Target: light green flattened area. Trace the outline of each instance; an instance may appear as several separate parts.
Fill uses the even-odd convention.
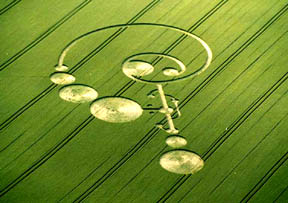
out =
[[[163,0],[121,1],[89,0],[51,1],[23,0],[0,16],[0,97],[0,202],[114,202],[234,202],[286,202],[288,198],[288,152],[288,107],[287,36],[288,1],[254,0],[222,0],[216,1],[202,0]],[[209,45],[213,53],[213,61],[207,70],[193,79],[173,84],[164,85],[165,93],[178,98],[181,116],[173,121],[188,144],[182,147],[200,156],[204,161],[204,168],[192,175],[182,175],[168,172],[160,166],[159,161],[163,154],[171,149],[165,142],[168,134],[156,128],[155,124],[166,119],[163,114],[144,111],[138,107],[159,107],[161,103],[158,96],[153,99],[146,97],[157,86],[132,82],[121,70],[122,62],[132,55],[148,52],[166,53],[182,61],[190,72],[197,70],[205,61],[206,54],[198,43],[188,38],[180,41],[181,33],[155,27],[145,27],[122,29],[111,29],[88,36],[69,51],[64,62],[81,87],[92,87],[97,91],[92,99],[110,96],[120,96],[136,106],[139,111],[132,122],[114,123],[113,111],[124,114],[123,119],[133,119],[121,111],[121,106],[113,109],[107,107],[107,113],[111,118],[96,119],[90,114],[91,102],[75,103],[62,100],[59,96],[60,85],[53,85],[49,77],[55,70],[59,55],[68,42],[83,34],[101,27],[128,23],[155,23],[176,26],[199,36]],[[159,72],[165,67],[174,67],[173,62],[164,59],[152,67],[141,68],[140,58],[136,65],[140,66],[138,76],[153,76],[152,71]],[[2,1],[0,10],[13,1]],[[75,93],[68,88],[70,101]],[[146,60],[152,62],[155,58],[148,56]],[[159,74],[161,79],[168,76]]]

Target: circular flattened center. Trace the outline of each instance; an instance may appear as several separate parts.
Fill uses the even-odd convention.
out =
[[[98,95],[98,93],[92,88],[88,86],[79,84],[74,84],[76,85],[71,85],[65,86],[59,90],[59,96],[64,100],[75,103],[83,103],[92,101],[96,99]]]
[[[182,147],[186,145],[187,143],[186,139],[184,137],[178,136],[169,136],[166,140],[166,144],[171,147],[176,148]]]
[[[173,173],[182,174],[193,174],[197,172],[202,169],[204,165],[204,161],[201,158],[201,157],[194,153],[189,151],[183,150],[174,150],[172,151],[166,152],[165,154],[161,156],[160,161],[160,165],[166,170]]]
[[[142,115],[143,110],[139,104],[129,99],[118,97],[105,97],[97,100],[93,102],[90,108],[90,112],[97,118],[108,122],[116,123],[120,123],[132,121],[136,119]]]
[[[60,72],[56,72],[50,75],[50,79],[53,83],[61,85],[71,84],[71,83],[75,82],[76,78],[72,75],[67,73]]]
[[[148,75],[154,71],[154,67],[151,64],[144,61],[138,60],[133,60],[128,62],[123,65],[123,72],[127,75],[132,76],[136,76],[138,77]]]

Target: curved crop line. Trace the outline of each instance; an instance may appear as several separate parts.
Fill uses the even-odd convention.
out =
[[[193,31],[198,27],[213,14],[222,6],[228,1],[226,0],[219,2],[214,8],[207,13],[199,20],[188,29],[188,33]],[[72,73],[76,71],[78,69],[85,63],[95,54],[99,53],[99,47],[103,48],[107,45],[107,41],[104,41],[102,44],[85,57],[79,62],[70,70]],[[131,86],[135,84],[135,81],[130,81],[124,85],[116,94],[121,94],[128,90]],[[40,94],[35,97],[37,98],[32,99],[30,105],[24,108],[21,114],[37,102],[47,94]],[[173,47],[173,48],[181,42],[177,41],[180,39],[183,41],[182,37],[187,37],[184,33],[182,36],[178,38],[175,42],[172,43]],[[57,86],[52,84],[43,92],[47,91],[47,93],[51,92],[51,91],[57,87]],[[0,130],[4,128],[10,123],[17,118],[20,114],[17,116],[8,123],[1,128],[1,124],[0,126]],[[113,36],[118,33],[119,30],[121,31],[121,29],[120,29],[115,33],[111,35],[111,37],[115,37]],[[173,50],[170,48],[167,53]],[[159,61],[153,65],[157,65],[155,64],[161,61]],[[127,22],[132,22],[131,20]],[[110,36],[108,39],[110,40]],[[104,47],[101,45],[105,45]],[[98,49],[97,53],[94,51],[97,51]]]
[[[38,168],[50,158],[66,144],[72,139],[87,125],[94,119],[90,116],[82,123],[60,143],[48,152],[41,158],[34,163],[34,164],[11,183],[6,187],[4,189],[0,194],[1,197],[14,187],[20,182],[28,176],[34,171]],[[130,156],[126,157],[125,156],[113,166],[117,168],[113,171],[115,172],[122,164],[119,166],[116,165],[122,161],[122,160],[126,158],[125,162],[137,151],[141,148],[141,141],[145,140],[144,141],[144,143],[151,140],[159,130],[158,128],[153,128],[153,129],[148,132],[152,132],[152,134],[148,136],[150,137],[145,136],[139,141],[131,151],[136,147],[139,146],[134,152],[130,154],[126,154]],[[211,10],[212,13],[217,7],[217,6]],[[113,169],[112,167],[107,173],[111,170]],[[101,181],[101,177],[100,179],[96,183],[100,181]],[[105,176],[106,175],[102,176],[105,177]],[[225,2],[227,1],[222,1]]]
[[[148,142],[159,132],[159,129],[155,129],[157,130],[150,135],[150,131],[142,138],[140,142],[139,142],[133,147],[134,151],[132,155],[132,153],[128,153],[129,157],[126,159],[124,159],[124,162],[122,163],[120,163],[123,160],[123,158],[125,158],[126,154],[123,157],[120,161],[120,162],[117,162],[112,168],[99,179],[97,181],[75,200],[76,202],[81,201],[84,199],[102,184],[104,183],[106,179],[107,179],[122,165],[133,155]],[[219,9],[219,5],[222,6],[228,1],[224,0],[218,4],[211,10],[205,15],[210,16],[211,16],[211,13],[213,13]],[[148,138],[140,146],[140,148],[135,148],[143,139]],[[130,81],[126,84],[132,85],[131,86],[137,82],[133,81]],[[125,88],[123,92],[123,90],[117,93],[122,93],[127,90]],[[112,171],[113,172],[109,172],[115,167],[117,168]],[[118,167],[118,163],[119,163],[121,164]],[[205,21],[201,21],[201,25],[203,22]],[[198,22],[195,24],[199,24]],[[152,130],[154,129],[156,128],[152,128]],[[163,122],[165,119],[164,117]],[[104,181],[102,180],[103,178],[104,180]],[[203,18],[206,19],[208,18]],[[175,43],[178,41],[174,42]]]
[[[201,18],[194,24],[190,27],[188,28],[187,32],[191,33],[191,32],[195,31],[198,27],[215,13],[221,8],[223,8],[221,7],[229,1],[227,0],[223,0],[219,2],[213,9],[209,11]],[[188,36],[184,34],[182,34],[179,38],[175,40],[172,44],[163,51],[163,54],[167,54],[169,53],[187,38]],[[156,64],[160,62],[162,59],[162,57],[157,57],[153,60],[152,64]]]
[[[201,18],[194,24],[190,27],[188,28],[187,32],[191,33],[193,32],[208,19],[221,8],[229,1],[227,0],[222,0],[211,10],[209,11]],[[187,38],[187,35],[183,34],[178,38],[168,47],[163,51],[163,54],[168,54],[172,51]],[[157,57],[150,63],[154,66],[160,62],[163,58],[161,57]],[[141,91],[144,88],[146,84],[141,85],[143,86],[137,91]],[[153,78],[157,76],[160,73],[157,73]],[[186,65],[189,66],[191,62]],[[193,79],[194,78],[190,79],[193,80]]]
[[[35,97],[28,102],[22,107],[5,120],[0,126],[0,130],[2,130],[6,127],[25,112],[27,110],[44,97],[46,96],[53,90],[58,86],[54,84],[51,84],[44,90]],[[73,67],[69,70],[73,73],[81,67],[93,57],[103,49],[109,44],[117,37],[121,34],[117,33],[120,31],[115,31],[117,32],[113,34],[108,38],[100,45],[91,52]],[[126,23],[132,23],[139,19],[141,17],[147,12],[155,6],[161,0],[154,0],[150,3],[143,9],[132,18]],[[110,39],[113,38],[113,40]]]
[[[201,18],[186,31],[188,32],[192,32],[194,31],[211,16],[223,6],[225,6],[223,5],[229,1],[227,0],[223,0],[217,4],[214,8],[209,11]],[[163,51],[164,54],[168,54],[182,42],[187,38],[187,36],[183,34],[177,39],[167,48]],[[150,63],[154,66],[158,64],[162,59],[162,57],[157,57]],[[124,89],[123,92],[127,91],[123,88],[127,85],[131,86],[135,84],[137,82],[135,81],[130,81],[122,88]],[[138,92],[143,89],[146,84],[144,84],[138,91]],[[122,90],[121,88],[120,93]]]
[[[149,81],[128,75],[127,76],[134,80],[142,82],[151,83],[157,84],[167,82],[174,82],[191,78],[198,75],[207,69],[210,64],[212,60],[212,52],[210,48],[206,42],[196,35],[189,32],[183,29],[174,26],[161,24],[151,23],[134,23],[132,24],[119,24],[105,27],[96,29],[82,35],[76,38],[67,45],[63,50],[58,60],[58,65],[59,67],[63,66],[64,62],[64,59],[69,51],[71,49],[78,43],[83,40],[88,36],[95,34],[99,32],[117,28],[120,33],[120,34],[130,27],[155,26],[159,28],[162,28],[172,30],[178,32],[180,32],[187,37],[188,37],[192,38],[196,40],[203,46],[207,53],[207,58],[205,63],[199,69],[194,72],[182,77],[180,77],[176,79],[172,79],[161,81]],[[133,55],[126,59],[124,63],[131,58],[135,57],[139,55],[159,55],[157,56],[163,58],[168,58],[173,61],[177,63],[182,70],[181,72],[184,72],[186,68],[184,64],[181,61],[174,57],[166,54],[160,53],[152,53],[146,52],[148,53],[144,53]]]
[[[249,30],[249,28],[253,26],[255,24],[252,24],[234,40],[218,54],[215,56],[214,57],[214,61],[226,50],[230,47],[245,33]],[[192,32],[204,22],[208,18],[202,17],[199,21],[188,29],[188,32]],[[217,6],[219,5],[220,7],[214,7],[215,10],[214,11],[210,13],[209,12],[205,15],[210,16],[211,13],[213,13],[223,6],[220,4],[225,3],[227,3],[227,1],[222,1],[224,2],[220,2]],[[195,59],[201,55],[205,51],[202,51],[189,62],[188,61],[187,66],[191,65]],[[183,41],[184,39],[180,37],[174,42],[179,44],[180,41],[179,40]],[[166,48],[165,53],[168,53],[174,49],[175,48],[173,45],[172,49],[167,49]],[[144,84],[136,91],[139,92],[144,88],[146,84]],[[153,62],[152,61],[152,65],[157,64],[158,61],[162,60],[163,59],[158,59],[157,61]],[[201,37],[209,28],[208,27],[205,31],[200,34]],[[185,84],[182,89],[185,89],[187,85],[191,84],[189,83]],[[262,18],[262,16],[255,20],[255,23]],[[226,32],[231,28],[229,28],[225,30],[224,33]],[[196,78],[192,78],[191,81],[195,79]],[[231,7],[233,7],[238,4],[236,4]],[[176,98],[177,96],[179,94],[176,94]],[[217,41],[218,37],[216,40]]]
[[[11,2],[3,8],[1,9],[0,10],[0,15],[2,15],[12,8],[20,2],[22,1],[20,0],[15,0]]]

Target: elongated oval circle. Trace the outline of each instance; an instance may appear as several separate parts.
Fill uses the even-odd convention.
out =
[[[69,67],[65,65],[60,65],[58,64],[55,66],[55,70],[60,71],[65,71],[69,70]]]
[[[166,144],[171,147],[176,148],[182,147],[186,145],[187,143],[186,139],[184,137],[176,135],[171,135],[173,136],[169,136],[166,140]]]
[[[90,102],[94,100],[98,97],[98,94],[96,90],[86,85],[78,84],[72,84],[74,85],[69,85],[62,87],[59,91],[59,95],[63,100],[75,103],[83,103]]]
[[[161,156],[160,161],[160,165],[166,170],[173,173],[182,174],[193,174],[197,172],[202,169],[204,165],[204,161],[201,158],[201,157],[194,153],[186,150],[182,150],[178,149],[180,150],[175,150],[167,152]]]
[[[90,109],[91,114],[98,118],[98,119],[113,123],[121,123],[133,121],[142,115],[143,110],[139,104],[132,100],[126,98],[118,97],[104,97],[98,99],[91,104]]]
[[[55,72],[50,75],[50,79],[53,83],[61,85],[65,85],[70,84],[74,82],[75,82],[76,78],[71,74],[63,72]]]
[[[180,74],[178,70],[175,68],[171,67],[167,67],[163,69],[163,74],[167,76],[172,76],[170,77],[174,76],[178,76]]]

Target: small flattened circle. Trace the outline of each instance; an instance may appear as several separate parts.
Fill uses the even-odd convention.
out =
[[[166,170],[173,173],[182,174],[193,174],[197,172],[202,169],[204,165],[204,161],[201,158],[201,157],[194,153],[186,150],[175,150],[167,152],[161,156],[160,161],[160,165]]]
[[[90,107],[90,112],[98,119],[113,123],[122,123],[132,121],[136,119],[142,115],[143,110],[139,104],[129,99],[124,98],[120,97],[105,97],[97,100],[92,103]]]
[[[122,68],[123,68],[123,72],[127,75],[139,77],[148,75],[150,74],[154,71],[154,67],[149,63],[144,61],[138,60],[133,60],[126,63],[125,64]]]
[[[59,96],[64,100],[75,103],[83,103],[90,102],[94,100],[98,97],[98,94],[96,90],[91,87],[85,85],[79,84],[75,84],[73,85],[69,85],[62,87],[59,91]]]
[[[50,80],[54,83],[59,85],[63,85],[70,84],[74,82],[75,82],[76,78],[71,74],[63,72],[55,72],[50,75]]]
[[[167,67],[163,69],[163,74],[167,76],[176,76],[180,75],[180,72],[175,68],[171,67]]]
[[[58,63],[55,67],[55,70],[58,71],[67,71],[69,68],[65,65],[60,65],[59,67]]]
[[[187,143],[186,139],[185,138],[181,136],[173,135],[174,136],[169,136],[166,140],[166,144],[171,147],[176,148],[182,147],[186,145]]]

